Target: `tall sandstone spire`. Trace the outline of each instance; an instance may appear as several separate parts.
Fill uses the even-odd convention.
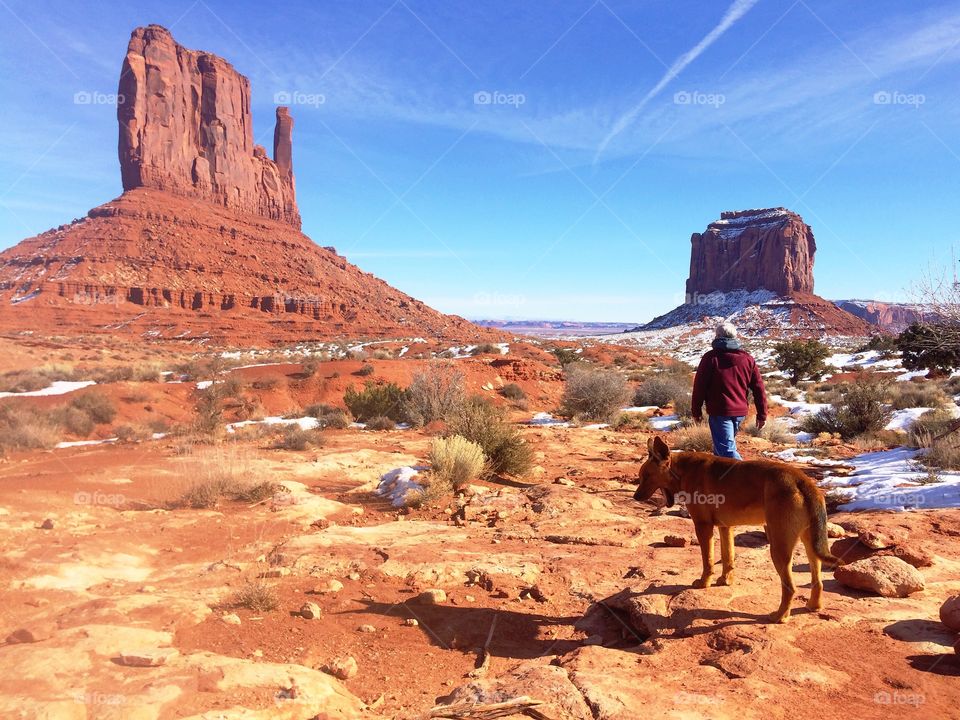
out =
[[[194,198],[203,198],[233,209],[281,221],[299,229],[302,222],[296,205],[292,160],[292,119],[287,108],[278,108],[274,142],[274,160],[269,160],[263,147],[253,143],[249,80],[238,72],[225,60],[212,54],[187,49],[177,43],[165,27],[151,25],[133,30],[122,67],[118,90],[119,151],[123,190],[146,187]]]

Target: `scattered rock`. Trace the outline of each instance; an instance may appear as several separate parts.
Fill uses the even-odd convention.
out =
[[[229,613],[221,616],[221,621],[229,625],[241,625],[241,618],[237,614],[233,613]]]
[[[315,586],[312,591],[313,594],[333,594],[339,592],[344,588],[343,583],[335,579],[331,579]]]
[[[846,530],[841,526],[835,523],[829,522],[826,525],[827,534],[828,538],[842,538],[846,536]]]
[[[899,544],[888,551],[881,551],[885,553],[888,552],[917,568],[924,567],[930,567],[933,563],[933,554],[921,546],[916,546]]]
[[[356,661],[352,656],[347,655],[336,658],[322,668],[323,671],[341,680],[347,680],[357,675],[358,671],[358,666]]]
[[[877,550],[894,547],[903,543],[906,539],[903,533],[870,529],[872,530],[861,530],[858,537],[861,543],[872,549]]]
[[[166,664],[168,660],[179,654],[177,650],[173,648],[164,648],[144,651],[126,652],[121,652],[119,658],[120,664],[133,667],[156,667]]]
[[[323,613],[320,608],[316,603],[308,602],[302,605],[299,611],[300,616],[308,620],[319,619]]]
[[[444,602],[447,600],[447,596],[444,590],[440,589],[427,589],[419,594],[417,598],[421,603],[428,604],[439,604]]]
[[[360,573],[356,572],[352,572],[348,574],[348,579],[352,581],[358,581],[362,578],[361,577]]]
[[[408,618],[403,621],[402,625],[412,627],[417,627],[419,624],[418,620],[412,618]]]
[[[377,632],[377,628],[375,626],[368,624],[363,624],[356,629],[361,633],[372,634]]]
[[[33,643],[42,641],[51,637],[55,628],[51,625],[40,625],[33,625],[15,630],[6,637],[6,644],[12,644]]]
[[[960,593],[947,598],[947,599],[941,606],[939,613],[941,622],[947,627],[956,632],[960,632]]]
[[[835,568],[834,575],[836,580],[847,587],[876,593],[884,597],[904,597],[924,589],[925,583],[923,576],[916,568],[897,557],[890,555],[877,555]]]
[[[727,626],[710,634],[707,641],[708,646],[715,652],[706,659],[706,664],[716,667],[722,671],[730,678],[742,678],[747,677],[757,670],[765,659],[765,650],[770,646],[770,642],[766,637],[766,628],[761,626],[754,628]]]
[[[50,518],[46,518],[40,525],[40,529],[49,530],[54,529],[55,525],[54,520]]]
[[[670,534],[665,536],[663,539],[664,544],[671,547],[675,547],[679,548],[687,546],[688,542],[687,538],[682,536]]]
[[[565,477],[560,477],[555,480],[554,483],[560,485],[571,487],[575,487],[577,483]]]

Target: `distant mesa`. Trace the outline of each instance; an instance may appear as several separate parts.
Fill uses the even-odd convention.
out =
[[[498,333],[440,313],[350,264],[331,247],[321,248],[303,233],[296,198],[293,159],[293,119],[286,107],[276,108],[272,159],[253,139],[250,81],[217,55],[183,48],[163,26],[151,25],[133,30],[120,73],[117,110],[122,196],[89,211],[87,216],[23,241],[0,254],[0,330],[68,334],[131,333],[152,338],[258,344],[358,335],[468,339],[501,337]]]
[[[813,232],[800,215],[782,207],[722,212],[720,219],[710,223],[703,233],[692,233],[690,269],[684,304],[634,330],[659,330],[684,326],[704,327],[722,319],[729,319],[740,326],[745,334],[757,336],[814,336],[820,334],[858,336],[869,335],[873,330],[868,323],[814,294],[814,260],[817,247]]]

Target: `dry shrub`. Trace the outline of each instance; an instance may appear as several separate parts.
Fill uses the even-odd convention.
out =
[[[116,407],[110,397],[101,391],[95,390],[90,390],[77,395],[71,402],[72,407],[85,413],[97,424],[104,424],[112,422],[117,413]]]
[[[323,440],[321,433],[316,429],[305,429],[297,424],[291,424],[284,427],[275,445],[276,448],[297,451],[302,451],[307,449],[312,446],[322,446]]]
[[[68,380],[73,379],[73,372],[65,367],[48,365],[30,369],[10,371],[0,374],[0,392],[11,392],[16,393],[37,391],[47,387],[56,380]]]
[[[651,406],[664,407],[671,404],[688,393],[691,387],[689,382],[675,376],[656,376],[644,380],[634,393],[633,402],[634,406]]]
[[[450,421],[451,433],[459,435],[480,446],[487,458],[489,473],[522,476],[528,473],[533,466],[533,451],[521,436],[518,430],[506,422],[503,412],[483,396],[473,396],[465,402],[459,413]]]
[[[278,609],[280,602],[276,590],[271,586],[259,580],[247,580],[244,585],[227,599],[225,606],[231,608],[245,608],[255,612],[266,612]]]
[[[177,507],[187,507],[197,509],[215,508],[223,498],[247,502],[256,502],[272,495],[280,486],[272,482],[254,480],[252,467],[249,456],[243,449],[229,446],[218,446],[194,453],[195,458],[192,469],[193,483],[173,505]]]
[[[319,428],[329,428],[343,429],[349,427],[351,421],[344,410],[333,406],[321,403],[308,406],[304,411],[305,415],[313,417],[317,419]]]
[[[935,382],[898,382],[891,385],[891,404],[894,409],[923,408],[921,407],[938,408],[945,406],[950,401],[940,387]]]
[[[48,414],[41,413],[31,408],[22,408],[5,406],[0,408],[0,447],[7,449],[49,449],[55,446],[60,440],[60,429],[52,417]]]
[[[344,403],[356,419],[361,422],[365,422],[374,417],[385,416],[396,422],[401,421],[405,412],[407,392],[394,383],[387,383],[378,385],[369,380],[363,389],[348,388],[344,395]]]
[[[527,396],[524,390],[517,383],[508,383],[499,389],[499,394],[506,399],[514,401],[522,401],[527,399]]]
[[[709,427],[705,424],[698,424],[679,428],[670,433],[670,446],[683,451],[708,452],[713,452],[713,443],[711,433]]]
[[[856,449],[864,453],[881,451],[896,447],[903,445],[907,437],[905,433],[894,430],[879,430],[861,434],[854,438],[852,443]]]
[[[629,390],[624,376],[616,370],[594,369],[580,365],[569,365],[566,370],[566,381],[561,404],[563,414],[575,418],[600,422],[607,422],[621,409],[629,396]]]
[[[960,470],[960,430],[944,435],[957,419],[945,411],[931,411],[918,418],[911,428],[909,433],[910,445],[923,451],[917,458],[918,462],[927,467],[945,470]]]
[[[801,426],[803,430],[813,433],[837,433],[846,440],[862,434],[882,430],[889,421],[891,414],[885,404],[889,389],[884,383],[861,379],[850,384],[842,390],[838,387],[833,404],[804,419]]]
[[[463,374],[451,364],[436,364],[425,371],[415,374],[408,389],[405,404],[405,417],[413,425],[420,426],[436,421],[449,421],[462,407],[466,399]]]
[[[372,431],[391,431],[396,428],[396,424],[393,419],[385,416],[376,416],[367,420],[365,424],[365,429]]]
[[[432,442],[430,451],[431,475],[431,485],[437,483],[457,491],[466,486],[483,472],[486,460],[481,446],[458,435],[436,438]]]
[[[761,438],[775,444],[791,444],[795,442],[795,438],[784,421],[772,420],[768,420],[762,429],[757,427],[755,418],[751,417],[742,424],[741,429],[751,436]]]

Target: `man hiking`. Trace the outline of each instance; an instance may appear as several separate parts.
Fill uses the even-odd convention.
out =
[[[715,456],[743,459],[737,450],[735,436],[748,411],[748,390],[752,393],[757,411],[757,427],[762,428],[766,421],[767,403],[763,382],[756,362],[750,354],[741,349],[736,328],[728,321],[718,326],[711,350],[702,357],[696,372],[692,397],[692,417],[697,422],[702,421],[702,407],[705,401]]]

